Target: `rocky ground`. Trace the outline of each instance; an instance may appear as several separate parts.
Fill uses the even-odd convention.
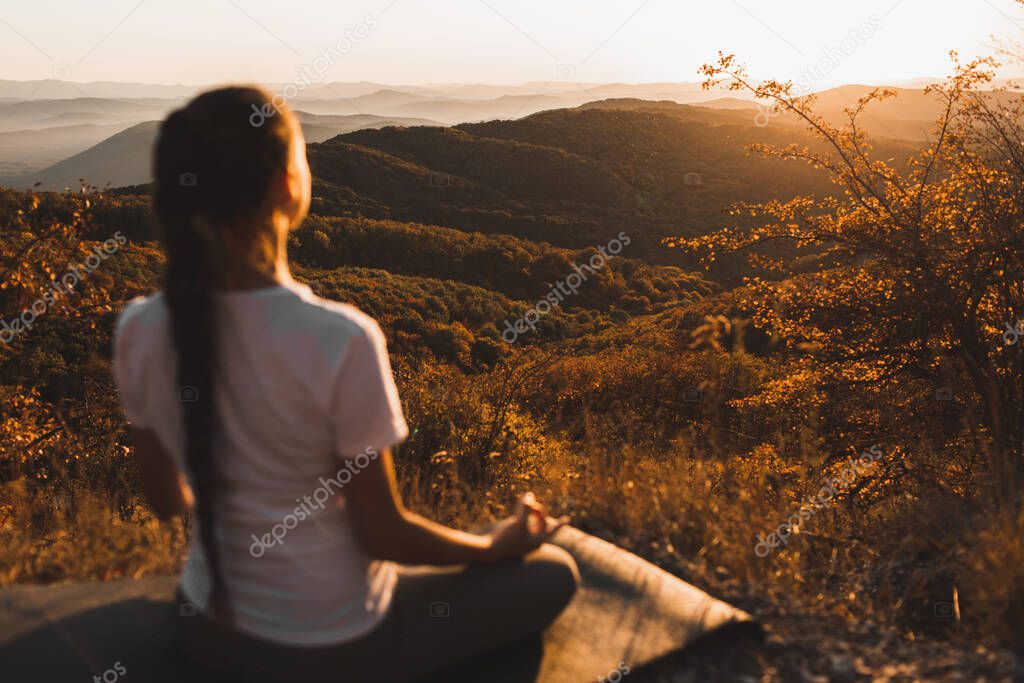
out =
[[[855,681],[873,681],[891,683],[906,683],[920,681],[979,681],[1006,682],[1024,680],[1024,670],[1013,653],[991,650],[981,646],[974,648],[953,645],[946,641],[921,637],[899,632],[884,625],[869,623],[849,624],[843,618],[780,612],[767,605],[760,614],[764,620],[768,634],[760,660],[763,665],[761,681],[798,681],[802,683],[851,683]]]
[[[665,668],[676,671],[656,678],[671,683],[703,683],[707,681],[734,681],[738,683],[912,683],[930,681],[1005,683],[1024,681],[1024,661],[1012,652],[925,635],[871,620],[857,621],[830,610],[827,600],[813,606],[782,593],[771,595],[753,594],[739,582],[721,573],[709,572],[701,566],[676,559],[668,563],[674,573],[755,616],[765,628],[764,643],[746,641],[725,635],[720,641],[711,641],[677,664]]]

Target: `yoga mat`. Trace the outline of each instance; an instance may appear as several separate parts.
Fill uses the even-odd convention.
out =
[[[637,682],[654,679],[658,664],[700,646],[710,634],[727,634],[728,639],[759,636],[760,628],[749,615],[713,597],[631,553],[569,526],[559,531],[552,541],[572,554],[580,567],[581,587],[573,601],[541,637],[536,648],[525,648],[520,644],[476,658],[429,677],[429,681],[533,681],[537,683],[566,683],[601,680]],[[180,607],[172,601],[177,577],[153,577],[143,579],[56,585],[26,585],[0,590],[0,679],[15,683],[103,680],[107,683],[180,683],[189,679],[176,674],[169,642]],[[657,680],[688,680],[660,675]]]
[[[557,533],[552,542],[568,551],[576,559],[581,575],[581,587],[571,603],[544,635],[544,653],[538,682],[614,680],[610,673],[628,666],[630,672],[624,678],[632,682],[641,680],[634,674],[725,628],[737,638],[761,637],[761,629],[750,615],[717,599],[632,553],[572,527],[565,527]]]

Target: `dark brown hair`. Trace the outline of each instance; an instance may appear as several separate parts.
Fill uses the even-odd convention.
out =
[[[245,258],[246,254],[225,253],[225,243],[257,245],[265,242],[270,184],[287,168],[294,121],[284,106],[275,106],[268,92],[256,87],[229,87],[206,92],[172,114],[162,123],[155,151],[153,205],[167,257],[163,291],[170,315],[170,326],[176,357],[178,390],[184,418],[186,461],[192,477],[200,539],[212,579],[210,605],[215,617],[228,622],[232,617],[215,530],[216,498],[223,478],[216,465],[216,436],[218,419],[214,397],[217,363],[217,329],[212,292],[220,286],[227,258]]]

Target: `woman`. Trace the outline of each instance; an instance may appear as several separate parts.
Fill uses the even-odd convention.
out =
[[[288,232],[300,224],[310,205],[311,181],[301,129],[295,117],[260,88],[232,87],[207,92],[167,117],[156,146],[154,204],[167,259],[163,291],[130,303],[120,317],[115,337],[114,372],[129,423],[145,495],[161,519],[195,510],[196,530],[180,584],[183,617],[180,642],[191,662],[215,672],[219,680],[406,680],[543,629],[564,607],[576,588],[577,570],[569,554],[543,542],[565,522],[552,519],[529,493],[519,500],[516,513],[483,536],[438,525],[405,509],[397,492],[390,448],[408,435],[379,325],[352,306],[320,299],[291,278],[285,251]]]

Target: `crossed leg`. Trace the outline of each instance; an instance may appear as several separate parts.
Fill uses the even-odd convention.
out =
[[[520,560],[495,564],[446,568],[401,566],[391,609],[381,625],[361,639],[326,648],[306,649],[279,646],[232,633],[217,633],[216,624],[208,623],[184,638],[187,650],[206,650],[204,659],[216,658],[220,666],[218,681],[330,683],[349,681],[381,683],[410,681],[463,660],[542,631],[565,608],[575,592],[579,578],[575,562],[565,550],[546,543]],[[188,619],[193,629],[200,624]]]
[[[561,548],[546,544],[519,561],[486,566],[447,569],[402,567],[393,605],[397,626],[396,649],[371,668],[365,680],[405,681],[541,631],[558,616],[575,593],[578,582],[578,572],[572,557]]]

